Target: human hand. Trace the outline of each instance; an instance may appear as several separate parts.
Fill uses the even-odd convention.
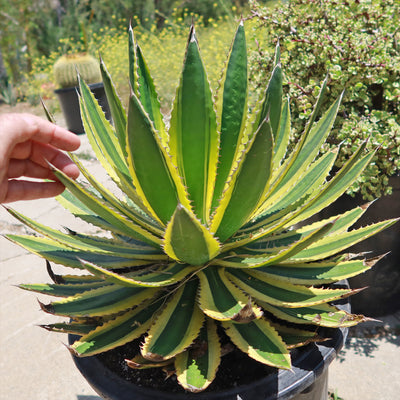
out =
[[[80,138],[74,134],[39,117],[29,114],[12,113],[0,115],[0,203],[6,203],[21,200],[29,200],[55,196],[63,192],[64,186],[51,171],[50,163],[75,180],[79,175],[79,169],[63,151],[72,151],[78,149],[80,145]],[[52,182],[17,179],[22,177],[48,179]]]

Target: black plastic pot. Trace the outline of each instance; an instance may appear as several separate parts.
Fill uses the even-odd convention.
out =
[[[136,385],[123,379],[103,365],[97,357],[78,358],[73,356],[76,366],[97,394],[106,400],[215,400],[298,400],[327,400],[328,367],[342,346],[346,336],[342,330],[337,330],[332,340],[318,345],[309,345],[299,356],[293,358],[293,371],[287,371],[281,370],[253,383],[218,392],[206,392],[197,394],[175,393],[168,393]]]
[[[346,250],[353,253],[367,252],[367,259],[386,254],[373,268],[364,273],[349,279],[350,287],[355,288],[368,288],[351,298],[352,311],[357,314],[363,314],[369,317],[379,317],[394,313],[400,310],[400,221],[389,228]],[[389,178],[389,183],[393,188],[393,194],[389,196],[384,196],[373,203],[359,221],[355,224],[354,228],[366,226],[376,222],[400,216],[400,175]],[[322,219],[348,210],[366,203],[359,195],[353,198],[345,194],[329,207],[321,212],[319,218]]]
[[[84,134],[84,129],[81,118],[78,93],[79,93],[79,87],[71,87],[69,88],[63,88],[55,90],[59,100],[66,123],[69,130],[77,134]],[[106,118],[111,122],[111,115],[103,84],[102,82],[89,85],[90,88],[95,97],[98,101],[105,114]]]
[[[123,379],[105,366],[97,356],[79,358],[72,356],[77,367],[95,391],[105,400],[218,400],[309,400],[327,400],[328,367],[342,347],[347,336],[348,329],[328,329],[325,333],[331,340],[315,344],[310,344],[302,348],[294,350],[291,355],[293,367],[292,371],[282,370],[275,370],[263,378],[248,384],[218,392],[206,391],[198,394],[180,393],[168,393],[136,385]],[[350,306],[348,301],[339,307],[350,312]],[[71,345],[76,338],[70,335],[69,340]]]

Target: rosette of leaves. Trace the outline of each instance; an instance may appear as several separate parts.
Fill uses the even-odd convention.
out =
[[[133,368],[163,367],[176,372],[178,381],[187,391],[202,391],[212,382],[225,349],[220,337],[228,338],[239,349],[261,363],[284,369],[291,369],[290,349],[318,339],[317,327],[347,327],[366,319],[362,316],[349,314],[328,303],[358,292],[350,289],[330,288],[329,284],[366,271],[377,261],[342,254],[346,248],[393,224],[395,220],[381,222],[355,230],[348,230],[368,207],[359,207],[329,219],[308,224],[304,222],[339,197],[371,161],[374,152],[366,152],[364,142],[335,176],[328,176],[337,156],[337,148],[318,158],[318,152],[333,125],[340,101],[339,97],[320,119],[316,119],[325,89],[324,85],[309,122],[296,147],[286,154],[291,129],[289,103],[282,97],[282,73],[277,46],[274,68],[267,88],[254,110],[249,111],[247,104],[248,83],[245,33],[242,22],[238,28],[229,53],[216,100],[212,96],[193,26],[190,31],[182,72],[168,127],[163,120],[154,85],[142,53],[130,30],[129,37],[130,81],[132,89],[127,113],[122,105],[103,62],[101,69],[114,123],[110,125],[85,83],[80,78],[81,110],[85,130],[98,159],[123,195],[116,195],[104,186],[74,157],[88,183],[74,182],[57,169],[53,171],[68,189],[58,200],[76,216],[105,231],[104,236],[52,229],[10,210],[13,215],[38,232],[40,236],[7,235],[9,239],[52,262],[78,269],[78,275],[52,275],[54,284],[23,284],[23,289],[59,296],[60,300],[41,305],[45,312],[70,318],[69,322],[46,325],[47,329],[78,334],[79,338],[70,347],[77,356],[93,356],[142,337],[142,343],[135,358],[126,362]]]

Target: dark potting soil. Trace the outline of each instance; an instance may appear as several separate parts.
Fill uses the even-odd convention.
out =
[[[184,391],[177,381],[176,375],[172,375],[167,378],[166,373],[160,368],[155,368],[139,370],[128,367],[124,359],[132,359],[137,353],[139,341],[135,341],[125,345],[104,353],[97,356],[106,367],[124,379],[137,385],[171,393],[184,393]],[[261,364],[250,358],[245,354],[238,350],[235,350],[223,356],[215,379],[205,391],[217,391],[229,389],[237,386],[247,384],[260,379],[271,373],[275,373],[277,369]]]

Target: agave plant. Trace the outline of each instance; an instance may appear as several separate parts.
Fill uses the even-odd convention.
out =
[[[129,30],[129,76],[132,89],[127,113],[122,105],[105,65],[101,62],[102,76],[115,126],[108,122],[86,84],[80,78],[81,110],[86,133],[97,157],[122,194],[116,194],[105,187],[74,157],[86,182],[75,182],[57,170],[53,171],[67,189],[59,198],[60,203],[78,217],[103,230],[103,235],[83,234],[69,230],[65,233],[45,226],[9,209],[10,213],[40,234],[35,236],[8,235],[9,239],[49,261],[88,272],[62,276],[51,273],[54,284],[23,284],[21,288],[63,298],[40,306],[45,312],[70,318],[68,322],[46,325],[47,329],[78,334],[79,338],[70,347],[77,356],[91,356],[143,338],[135,358],[126,362],[133,368],[165,367],[174,371],[181,386],[193,392],[204,390],[214,379],[223,351],[222,336],[258,362],[282,369],[291,369],[290,349],[319,339],[317,327],[347,327],[364,320],[364,316],[349,314],[328,303],[358,292],[347,288],[329,288],[330,284],[366,271],[376,262],[343,252],[346,248],[393,224],[393,219],[354,230],[348,230],[368,207],[358,207],[335,217],[312,223],[304,222],[338,198],[370,162],[374,154],[365,152],[365,144],[355,151],[351,159],[333,176],[328,176],[337,155],[336,149],[318,157],[319,150],[326,140],[339,108],[340,98],[316,121],[326,86],[324,82],[311,117],[300,140],[291,152],[287,152],[291,127],[289,104],[282,96],[282,73],[277,45],[274,70],[265,93],[250,113],[247,103],[248,81],[244,25],[240,22],[228,55],[217,97],[214,101],[199,50],[194,28],[190,30],[182,72],[168,125],[164,120],[152,79],[140,48]]]

